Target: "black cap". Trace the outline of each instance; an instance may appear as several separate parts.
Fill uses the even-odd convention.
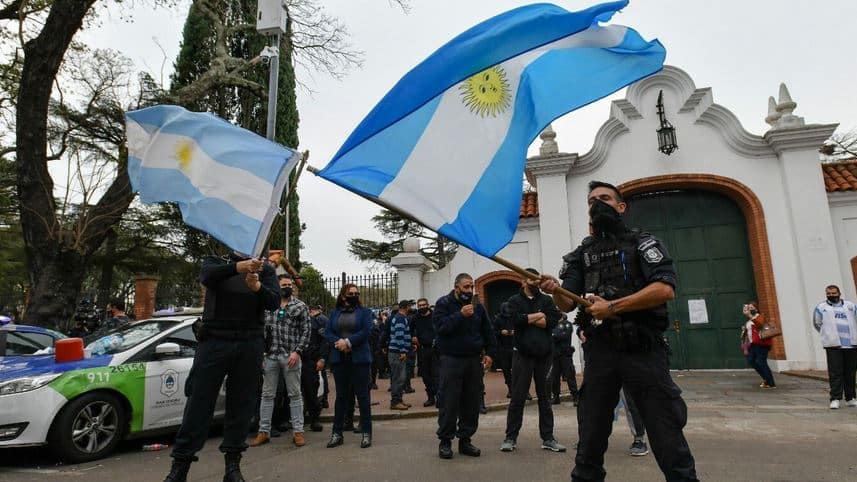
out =
[[[410,300],[400,300],[398,304],[398,308],[406,308],[410,307],[413,302]]]
[[[538,276],[541,274],[535,269],[533,268],[526,268],[525,272],[526,271],[529,272]]]

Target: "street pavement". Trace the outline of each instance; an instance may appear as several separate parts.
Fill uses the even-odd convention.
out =
[[[757,375],[748,371],[672,372],[688,403],[689,421],[685,431],[696,460],[701,481],[857,481],[857,408],[827,409],[827,384],[820,380],[779,375],[777,390],[759,390]],[[248,481],[284,480],[367,481],[429,481],[568,480],[577,428],[575,408],[567,402],[555,407],[555,435],[570,451],[563,454],[541,450],[537,431],[537,406],[528,405],[516,453],[500,453],[505,424],[505,412],[497,409],[482,416],[474,443],[483,449],[482,457],[474,459],[457,455],[451,461],[437,458],[436,419],[430,416],[382,420],[374,423],[374,447],[359,449],[359,435],[347,433],[344,447],[325,449],[329,426],[321,433],[307,433],[308,444],[300,449],[293,446],[287,434],[262,447],[247,451],[242,470]],[[114,456],[97,462],[75,465],[61,465],[43,449],[0,450],[0,480],[21,481],[86,480],[160,481],[171,464],[167,452],[140,452],[142,443],[169,442],[170,436],[157,439],[125,442]],[[653,456],[631,457],[626,453],[632,439],[623,415],[619,415],[606,457],[607,481],[663,481]],[[219,438],[214,434],[200,454],[200,462],[193,465],[190,480],[213,481],[222,480],[223,460],[217,449]],[[500,374],[488,374],[489,391],[505,399]],[[385,388],[372,393],[382,401],[372,409],[389,403]],[[423,401],[422,393],[410,395],[412,403]]]

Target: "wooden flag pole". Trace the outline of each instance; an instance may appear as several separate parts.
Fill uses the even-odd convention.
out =
[[[355,193],[363,198],[403,217],[409,219],[434,232],[435,230],[425,225],[414,216],[379,199],[370,197],[360,193]],[[491,260],[528,279],[540,281],[541,277],[501,257],[495,255],[489,258]],[[564,297],[584,307],[588,307],[592,304],[582,297],[559,286],[554,293]],[[307,165],[306,170],[313,174],[318,175],[319,170],[313,166]]]

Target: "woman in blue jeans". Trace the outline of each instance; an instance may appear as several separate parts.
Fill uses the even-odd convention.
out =
[[[348,283],[342,287],[337,298],[336,307],[331,314],[325,335],[327,341],[332,347],[329,362],[332,368],[336,387],[336,395],[333,428],[327,447],[332,448],[343,444],[343,431],[346,412],[349,408],[349,397],[356,395],[360,412],[360,428],[362,433],[361,448],[370,447],[372,434],[369,384],[372,359],[369,342],[373,316],[372,311],[361,306],[359,288],[356,284]]]
[[[756,302],[754,301],[744,305],[743,310],[744,315],[748,318],[747,327],[747,337],[750,342],[749,351],[747,355],[748,364],[757,371],[762,378],[762,383],[758,386],[765,389],[775,388],[776,384],[769,366],[767,362],[768,354],[771,348],[773,340],[772,338],[764,339],[760,337],[760,330],[765,322],[763,315],[759,313]]]

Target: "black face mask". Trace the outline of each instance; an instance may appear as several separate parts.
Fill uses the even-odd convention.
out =
[[[280,289],[281,297],[284,298],[289,298],[292,296],[293,292],[293,288],[292,287],[288,287],[286,288],[282,288]]]
[[[471,302],[472,298],[472,293],[459,292],[458,297],[461,302],[466,304]]]
[[[832,304],[838,304],[840,300],[840,296],[827,296],[827,301],[831,303]]]
[[[618,232],[622,226],[622,221],[621,216],[613,207],[596,198],[590,208],[589,212],[591,223],[595,234],[612,233]]]
[[[529,292],[531,293],[531,295],[535,296],[541,293],[541,291],[539,285],[535,284],[527,284]]]
[[[345,296],[345,300],[350,306],[355,307],[359,304],[360,299],[359,295],[348,295],[350,296]]]
[[[425,315],[428,313],[429,309],[427,308],[419,308],[418,311],[420,315]]]

